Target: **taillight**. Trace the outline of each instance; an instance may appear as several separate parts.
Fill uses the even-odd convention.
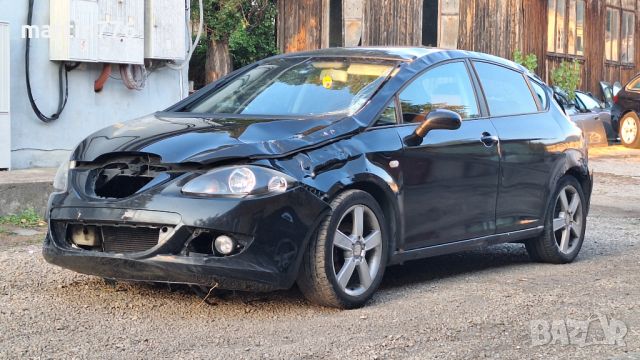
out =
[[[615,95],[614,97],[613,95],[613,101],[616,105],[617,104],[619,99],[618,96],[619,95]]]

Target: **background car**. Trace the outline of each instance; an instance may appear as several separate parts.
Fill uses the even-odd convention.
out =
[[[624,146],[632,148],[640,148],[640,119],[638,114],[640,114],[640,75],[638,75],[628,83],[613,97],[614,101],[614,105],[612,109],[612,115],[615,120],[614,123],[618,125],[616,130],[619,132],[620,141]]]
[[[361,306],[374,294],[388,265],[502,243],[524,242],[532,260],[553,263],[569,263],[577,257],[584,239],[592,182],[582,131],[561,112],[546,84],[521,66],[499,57],[464,51],[420,48],[336,48],[271,57],[234,73],[163,112],[101,130],[85,139],[58,173],[48,208],[49,231],[42,249],[46,260],[68,269],[112,279],[180,283],[211,288],[264,291],[289,288],[296,283],[309,300],[322,305],[346,308]]]
[[[594,98],[591,94],[577,90],[573,100],[569,100],[567,94],[559,88],[554,87],[554,91],[556,99],[562,106],[566,113],[583,131],[589,147],[606,146],[611,143],[617,142],[617,132],[613,130],[611,111],[605,104]]]

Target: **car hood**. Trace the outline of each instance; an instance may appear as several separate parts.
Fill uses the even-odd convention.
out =
[[[191,114],[181,113],[156,113],[156,114],[130,121],[116,124],[92,134],[79,144],[71,160],[91,162],[105,156],[145,153],[160,156],[163,163],[197,162],[203,164],[236,158],[254,158],[277,157],[322,144],[358,131],[364,126],[352,117],[330,116],[303,118],[227,117],[195,117]]]

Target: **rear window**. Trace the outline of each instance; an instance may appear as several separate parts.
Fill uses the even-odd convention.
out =
[[[509,69],[505,67],[483,62],[474,62],[474,66],[479,77],[489,108],[490,116],[502,116],[524,114],[538,112],[537,106],[530,89],[521,73]]]
[[[631,81],[627,86],[627,90],[639,91],[640,89],[640,77]]]
[[[220,88],[189,106],[186,111],[196,113],[246,114],[257,115],[317,115],[335,113],[354,113],[362,107],[393,69],[395,63],[370,60],[342,58],[338,59],[312,58],[280,58],[265,62],[245,72]]]

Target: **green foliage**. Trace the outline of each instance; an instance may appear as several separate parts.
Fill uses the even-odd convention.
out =
[[[243,2],[248,2],[245,0],[203,0],[204,14],[205,32],[208,39],[212,37],[216,40],[227,40],[244,19],[242,9]],[[191,0],[192,6],[192,19],[198,19],[198,0]]]
[[[229,41],[230,53],[233,61],[233,65],[236,69],[250,64],[267,57],[277,54],[277,50],[275,33],[276,11],[275,1],[266,1],[261,8],[256,9],[252,9],[254,1],[246,1],[244,12],[248,15],[247,19],[230,34]]]
[[[537,62],[537,57],[534,53],[530,53],[524,56],[520,49],[516,49],[513,54],[514,62],[523,66],[531,72],[535,72],[538,65]]]
[[[18,214],[0,217],[0,224],[7,225],[19,226],[24,227],[31,227],[42,226],[45,224],[44,221],[37,213],[34,209],[28,209]]]
[[[581,76],[580,63],[574,60],[572,61],[563,61],[557,68],[552,71],[551,76],[552,83],[567,93],[567,96],[570,102],[575,99],[575,92],[580,84]]]
[[[202,38],[193,55],[190,65],[190,78],[195,81],[198,86],[204,85],[204,77],[207,51],[211,40],[228,42],[230,55],[232,60],[234,69],[247,65],[267,57],[277,54],[275,21],[277,12],[276,0],[204,0],[204,29]],[[192,19],[197,20],[199,16],[198,0],[191,0]]]

